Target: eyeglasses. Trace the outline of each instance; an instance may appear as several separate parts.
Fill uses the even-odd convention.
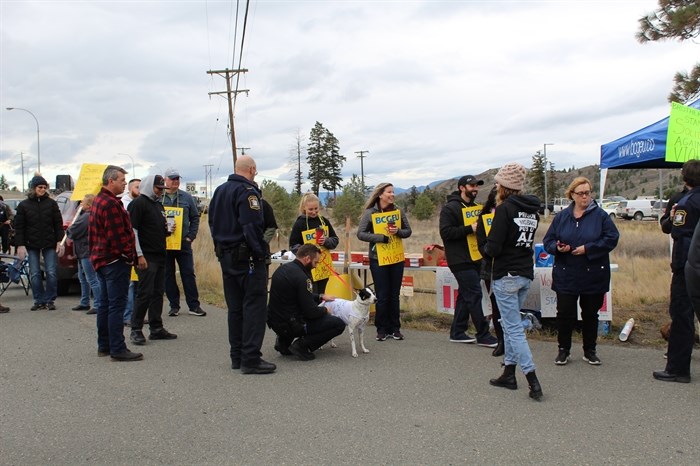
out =
[[[591,195],[591,191],[584,191],[580,192],[574,192],[572,193],[578,196],[584,197],[588,197]]]

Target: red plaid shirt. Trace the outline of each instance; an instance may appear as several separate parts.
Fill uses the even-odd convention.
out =
[[[133,263],[135,256],[135,238],[129,216],[120,200],[109,190],[102,188],[100,192],[94,199],[89,218],[89,240],[90,260],[96,270],[119,259],[123,259],[129,263]]]

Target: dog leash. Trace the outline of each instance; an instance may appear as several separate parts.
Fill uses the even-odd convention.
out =
[[[334,269],[324,262],[321,262],[331,273],[333,275],[352,293],[354,291],[352,287],[346,282],[343,279]]]

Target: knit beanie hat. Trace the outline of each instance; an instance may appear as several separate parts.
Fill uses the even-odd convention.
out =
[[[516,191],[521,191],[524,189],[524,185],[526,174],[526,168],[517,163],[507,163],[499,170],[494,179],[500,185],[506,188]]]
[[[30,188],[33,189],[39,186],[43,185],[48,187],[48,183],[45,178],[40,175],[36,175],[30,180],[29,185]]]

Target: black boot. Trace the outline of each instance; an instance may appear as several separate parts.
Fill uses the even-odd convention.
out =
[[[530,390],[529,395],[532,398],[537,401],[541,401],[543,394],[540,384],[536,375],[535,371],[526,374],[526,376]]]
[[[517,382],[515,376],[515,365],[505,365],[503,374],[498,378],[489,380],[489,383],[494,386],[506,388],[512,390],[517,389]]]
[[[499,339],[498,344],[492,353],[492,356],[496,357],[503,356],[504,354],[504,343],[502,339]]]

